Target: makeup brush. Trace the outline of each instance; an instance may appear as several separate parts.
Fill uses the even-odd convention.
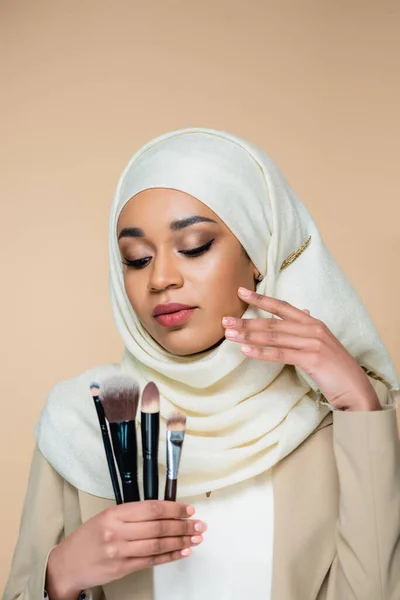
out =
[[[105,414],[110,426],[111,435],[114,453],[122,483],[124,502],[140,501],[140,497],[137,476],[137,461],[136,416],[139,398],[139,387],[135,379],[129,375],[123,374],[110,377],[101,384],[100,397]]]
[[[174,412],[169,417],[167,421],[167,439],[166,443],[167,449],[167,475],[164,500],[176,501],[178,474],[180,461],[186,426],[186,416],[180,412]]]
[[[107,462],[115,498],[117,504],[122,504],[122,498],[118,480],[118,477],[115,465],[111,444],[105,418],[104,410],[99,397],[99,384],[94,382],[90,386],[90,390],[92,395],[98,418],[102,436]]]
[[[158,465],[159,432],[160,418],[160,408],[159,391],[155,383],[149,382],[146,386],[142,394],[141,415],[142,450],[143,458],[143,477],[144,499],[158,499],[159,486]]]

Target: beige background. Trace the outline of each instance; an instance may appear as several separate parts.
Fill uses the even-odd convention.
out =
[[[0,589],[4,583],[16,536],[33,441],[32,430],[50,387],[60,379],[70,377],[95,364],[118,359],[122,349],[113,326],[108,299],[106,234],[109,205],[119,173],[132,153],[145,141],[172,128],[204,126],[226,129],[260,144],[274,157],[317,220],[331,250],[363,298],[395,360],[400,368],[399,255],[400,183],[398,173],[400,126],[399,43],[400,3],[385,1],[208,0],[194,1],[8,0],[1,2],[0,42],[1,72],[0,116],[2,306],[1,313],[2,376],[0,460],[1,506]]]

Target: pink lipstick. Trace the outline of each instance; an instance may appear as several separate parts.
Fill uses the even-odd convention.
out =
[[[165,327],[179,326],[189,319],[192,314],[197,307],[176,303],[169,303],[167,304],[157,305],[153,312],[153,316],[161,326]]]

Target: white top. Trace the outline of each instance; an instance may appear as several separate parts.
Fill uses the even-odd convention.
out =
[[[274,513],[272,479],[269,471],[254,478],[226,488],[212,492],[209,498],[204,495],[183,499],[197,508],[195,517],[207,523],[208,529],[200,546],[194,548],[191,556],[178,561],[157,567],[154,571],[154,600],[202,600],[206,598],[222,600],[270,600],[272,578]]]

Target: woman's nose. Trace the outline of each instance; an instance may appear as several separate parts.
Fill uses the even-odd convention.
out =
[[[183,284],[183,277],[173,256],[161,256],[159,255],[153,259],[152,264],[150,267],[150,275],[148,287],[150,291],[158,292],[172,287],[181,287]]]

